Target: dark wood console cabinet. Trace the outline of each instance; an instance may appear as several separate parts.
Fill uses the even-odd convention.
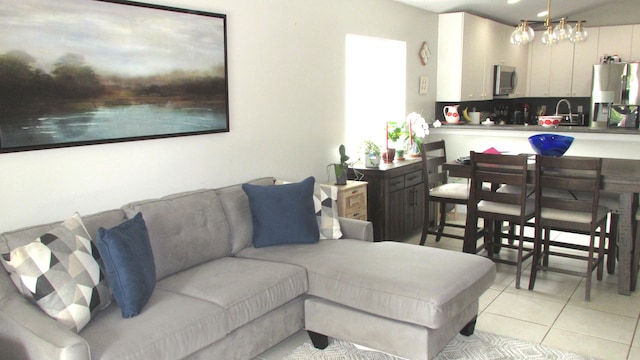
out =
[[[356,179],[356,173],[363,174],[362,180],[368,183],[367,195],[368,211],[368,220],[374,224],[374,241],[391,240],[398,240],[414,232],[422,226],[424,210],[424,187],[422,177],[422,164],[421,159],[413,160],[398,161],[391,164],[382,164],[377,168],[366,168],[363,164],[357,163],[354,167],[349,169],[349,179]]]

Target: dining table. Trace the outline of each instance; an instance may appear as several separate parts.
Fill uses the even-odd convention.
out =
[[[640,240],[636,234],[635,217],[638,206],[638,195],[640,191],[640,160],[616,158],[602,158],[602,168],[601,191],[619,194],[619,209],[611,209],[619,215],[619,223],[617,244],[618,248],[618,294],[629,295],[636,289],[638,273],[638,265],[640,258]],[[449,177],[471,178],[471,167],[468,163],[454,160],[443,164],[443,170],[448,171]],[[473,232],[467,231],[465,236],[463,248],[464,252],[472,253],[476,251],[476,241]],[[529,168],[530,174],[529,178],[532,184],[535,180],[535,164],[530,161]],[[467,215],[467,223],[470,221]]]

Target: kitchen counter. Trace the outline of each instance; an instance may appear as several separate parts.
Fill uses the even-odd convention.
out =
[[[631,128],[594,128],[587,126],[560,126],[556,128],[548,128],[538,125],[501,125],[497,124],[491,125],[454,124],[443,124],[440,128],[435,128],[430,124],[430,132],[469,130],[498,131],[521,131],[540,132],[563,133],[575,133],[598,134],[632,135],[640,135],[640,130]]]
[[[566,155],[608,157],[630,159],[640,159],[640,136],[640,129],[621,129],[593,128],[586,126],[562,126],[555,128],[546,128],[539,125],[464,125],[444,125],[438,128],[429,127],[430,134],[426,137],[426,141],[435,141],[441,139],[446,140],[447,155],[450,160],[463,156],[468,156],[470,150],[483,151],[490,147],[494,147],[500,151],[534,153],[528,141],[529,136],[539,133],[555,133],[572,136],[574,140]]]

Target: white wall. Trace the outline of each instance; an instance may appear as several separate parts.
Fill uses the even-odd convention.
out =
[[[386,0],[161,0],[158,4],[227,14],[230,100],[230,133],[195,136],[5,154],[0,154],[0,231],[63,219],[76,211],[85,214],[118,207],[126,202],[165,195],[175,192],[242,182],[256,177],[270,176],[298,180],[313,174],[319,181],[326,181],[326,164],[336,161],[338,145],[344,140],[344,52],[345,34],[350,33],[407,41],[407,110],[433,113],[435,97],[437,15]],[[432,61],[424,68],[420,62],[417,51],[426,40],[432,50]],[[430,76],[429,95],[418,95],[418,80],[420,75]]]

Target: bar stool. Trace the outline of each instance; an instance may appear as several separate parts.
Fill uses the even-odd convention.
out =
[[[602,158],[579,158],[538,156],[536,158],[536,190],[535,251],[530,278],[529,289],[533,290],[538,271],[545,270],[586,277],[585,301],[590,301],[590,295],[592,272],[597,269],[597,279],[601,280],[603,275],[606,225],[609,209],[600,205],[600,190]],[[551,266],[549,258],[551,255],[587,261],[587,269],[583,272]],[[589,235],[589,246],[562,241],[562,235],[552,242],[549,235],[551,230]],[[583,196],[559,197],[550,195],[549,189],[571,192],[580,192]],[[578,254],[573,251],[552,251],[550,247],[585,251],[587,255]],[[599,233],[599,243],[596,251],[595,238]],[[588,199],[584,194],[592,194]]]
[[[448,173],[441,168],[447,162],[445,144],[444,140],[422,143],[423,182],[425,187],[425,203],[423,227],[421,236],[420,245],[424,245],[428,234],[436,235],[435,241],[439,242],[442,236],[463,240],[465,235],[460,235],[450,232],[445,232],[445,227],[464,229],[466,225],[447,222],[446,218],[447,206],[450,204],[459,204],[466,205],[469,197],[469,185],[460,183],[448,183]],[[438,219],[435,228],[430,227],[431,208],[434,201],[438,206]]]
[[[471,163],[471,186],[470,199],[468,205],[468,218],[470,222],[469,226],[477,225],[478,218],[484,219],[485,233],[485,248],[487,252],[487,256],[495,262],[516,265],[516,288],[520,288],[520,280],[522,272],[522,264],[528,258],[533,256],[534,248],[524,248],[524,229],[527,222],[534,218],[535,212],[535,204],[533,199],[527,197],[527,187],[528,175],[527,162],[528,154],[508,155],[476,153],[472,151],[470,155]],[[493,229],[496,222],[508,222],[519,227],[519,235],[510,243],[502,243],[503,235]],[[494,256],[495,248],[505,248],[517,250],[517,257],[515,261]],[[512,190],[500,192],[496,191],[500,186],[510,186]],[[491,188],[487,189],[483,184],[491,184]]]

